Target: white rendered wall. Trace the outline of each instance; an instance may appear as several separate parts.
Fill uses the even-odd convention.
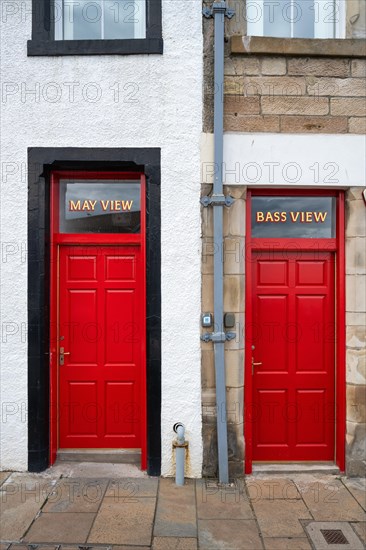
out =
[[[349,134],[344,135],[326,134],[307,135],[303,134],[237,133],[224,133],[224,153],[223,176],[225,184],[232,185],[264,186],[342,188],[361,186],[366,186],[366,175],[364,165],[364,154],[366,147],[366,136]],[[204,134],[201,141],[202,157],[202,182],[212,183],[215,167],[213,159],[213,134]]]
[[[174,474],[172,452],[173,424],[179,420],[186,425],[190,451],[189,476],[200,476],[202,459],[201,416],[200,331],[199,326],[200,310],[200,139],[202,124],[202,22],[201,3],[163,0],[163,27],[164,55],[37,57],[26,57],[27,40],[31,37],[30,0],[12,4],[23,5],[22,11],[2,17],[1,47],[2,95],[1,150],[1,243],[2,247],[1,266],[1,381],[2,417],[0,422],[1,436],[1,469],[25,470],[27,466],[27,347],[26,334],[27,312],[27,272],[26,253],[27,231],[27,147],[161,147],[162,253],[162,475]],[[36,90],[36,94],[27,94],[25,90]]]

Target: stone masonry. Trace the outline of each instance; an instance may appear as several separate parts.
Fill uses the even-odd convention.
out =
[[[315,133],[366,133],[366,59],[307,57],[232,56],[226,59],[225,75],[225,131],[258,132]]]
[[[366,457],[365,453],[366,431],[366,335],[365,331],[366,321],[366,225],[365,204],[362,197],[360,188],[350,188],[346,196],[346,322],[347,390],[347,435],[346,439],[347,449],[347,474],[351,476],[366,476]]]
[[[334,48],[332,43],[341,41],[320,41],[313,54],[308,40],[297,39],[296,48],[298,55],[278,55],[273,53],[276,49],[286,51],[282,44],[287,40],[256,38],[257,47],[252,50],[247,46],[247,54],[243,54],[241,43],[246,27],[240,3],[233,0],[229,3],[236,11],[236,16],[226,21],[225,66],[225,131],[256,132],[362,134],[366,132],[366,49],[364,41],[349,41],[348,50],[353,54],[345,57],[343,48]],[[204,132],[213,132],[213,94],[218,92],[213,83],[213,20],[204,20],[204,51],[205,89]],[[362,23],[360,16],[355,25],[348,24],[347,38],[361,37]],[[349,2],[348,9],[353,14],[355,2]],[[366,2],[362,0],[363,10]]]

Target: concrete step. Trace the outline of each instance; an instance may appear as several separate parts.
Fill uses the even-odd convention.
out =
[[[267,474],[306,473],[340,474],[340,471],[337,465],[331,462],[311,463],[307,462],[301,463],[257,463],[253,463],[252,474]]]
[[[138,449],[59,449],[57,456],[57,461],[62,462],[87,462],[123,464],[133,464],[140,465],[141,459],[141,451]]]

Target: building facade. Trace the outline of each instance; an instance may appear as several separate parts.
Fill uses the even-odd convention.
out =
[[[2,288],[1,463],[3,469],[42,470],[54,460],[60,446],[83,447],[85,438],[89,447],[131,447],[143,450],[145,465],[152,474],[173,474],[172,453],[173,423],[184,422],[190,442],[189,476],[200,476],[202,459],[200,361],[200,344],[195,321],[200,316],[200,139],[202,131],[202,16],[200,3],[192,3],[190,11],[172,1],[106,2],[61,3],[39,0],[11,1],[2,4],[2,144],[1,220],[2,250],[1,275]],[[115,263],[115,282],[106,285],[102,292],[112,292],[110,305],[93,303],[103,274],[97,267],[101,261]],[[93,370],[102,357],[105,366],[122,360],[125,376],[112,372],[102,380]],[[85,273],[65,274],[58,288],[59,270],[65,265],[84,265]],[[114,216],[108,209],[114,200],[134,200],[131,217],[118,201]],[[111,227],[93,224],[93,219],[103,219],[100,200],[104,200]],[[70,293],[77,299],[63,312],[58,309]],[[81,210],[87,200],[97,200],[95,210]],[[113,308],[104,320],[95,318],[107,307]],[[82,373],[80,379],[72,379],[75,362]],[[108,13],[113,15],[112,23],[101,26]],[[62,347],[65,354],[63,372],[59,364]],[[57,35],[62,14],[64,36]],[[85,295],[90,297],[89,305],[78,303]],[[124,301],[125,292],[137,297]],[[70,201],[75,201],[76,211],[70,211]],[[116,259],[101,257],[109,251]],[[97,191],[96,180],[106,185]],[[85,282],[85,288],[78,288],[77,280]],[[105,395],[100,394],[100,385],[105,385]],[[136,379],[130,367],[136,365]],[[88,214],[92,225],[85,225]]]
[[[239,476],[278,462],[326,464],[350,475],[365,475],[365,326],[366,250],[365,169],[365,2],[334,0],[326,14],[322,3],[310,2],[310,13],[291,0],[280,3],[280,12],[261,0],[219,3],[225,23],[224,86],[217,86],[214,64],[212,2],[160,0],[113,1],[10,0],[2,3],[1,38],[2,101],[1,142],[1,469],[40,471],[76,450],[84,458],[102,454],[109,460],[135,460],[151,475],[175,475],[174,424],[182,421],[187,432],[186,477],[218,476],[217,421],[227,425],[229,476]],[[213,328],[236,333],[225,345],[225,402],[217,399],[213,343],[202,340]],[[225,195],[232,196],[232,205],[223,207],[223,235],[214,239],[213,208],[200,203],[200,197],[211,196],[213,179],[221,170]],[[223,164],[218,167],[214,155],[214,97],[219,93],[224,102]],[[224,270],[223,295],[225,319],[214,319],[214,257],[219,255]],[[206,329],[203,314],[212,314]]]
[[[234,475],[258,468],[260,463],[316,461],[336,465],[350,475],[365,475],[365,229],[366,217],[364,196],[365,100],[365,2],[328,3],[333,16],[327,17],[323,3],[315,3],[318,14],[312,24],[301,26],[309,15],[306,5],[314,3],[294,3],[290,17],[291,2],[277,3],[279,12],[271,12],[271,2],[227,2],[235,12],[233,18],[225,16],[224,111],[224,192],[236,200],[224,213],[224,234],[222,246],[214,242],[211,209],[203,208],[202,305],[204,311],[212,310],[213,255],[219,253],[224,263],[224,310],[235,313],[236,339],[225,344],[226,391],[230,473]],[[213,20],[207,17],[204,22],[205,100],[202,158],[202,196],[209,194],[217,167],[213,155],[213,97],[221,91],[214,87]],[[204,453],[203,470],[206,475],[217,474],[216,402],[212,344],[202,343],[202,378]],[[333,220],[335,241],[321,239],[325,234],[309,212],[318,209],[328,201],[334,201]],[[335,280],[326,282],[327,272]]]

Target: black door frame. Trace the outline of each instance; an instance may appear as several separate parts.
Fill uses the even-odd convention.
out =
[[[160,156],[160,149],[156,148],[28,148],[28,155],[28,470],[39,473],[50,465],[49,338],[50,316],[50,175],[53,170],[98,171],[132,171],[143,172],[146,177],[146,286],[147,402],[147,471],[149,475],[158,476],[161,470],[161,265]]]

